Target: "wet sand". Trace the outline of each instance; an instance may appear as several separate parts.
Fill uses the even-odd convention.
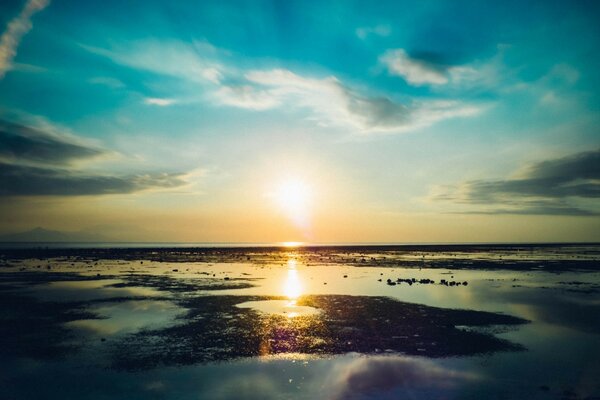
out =
[[[415,398],[477,398],[476,393],[491,398],[517,397],[582,399],[600,395],[600,372],[588,363],[599,354],[600,321],[598,246],[505,246],[413,248],[388,247],[240,249],[70,249],[0,250],[0,354],[6,374],[3,382],[15,399],[32,395],[22,380],[43,381],[50,368],[64,368],[65,380],[81,368],[92,370],[100,377],[116,374],[139,381],[156,374],[185,374],[190,368],[207,378],[223,363],[240,379],[246,376],[245,365],[259,361],[285,365],[284,371],[299,371],[296,362],[309,363],[333,370],[340,369],[378,380],[377,367],[399,372],[369,389],[353,388],[354,381],[324,383],[319,375],[308,379],[300,388],[256,389],[253,397],[234,393],[213,398],[314,398],[314,385],[319,384],[330,392],[329,398],[395,398],[413,384],[400,378],[406,368],[420,372]],[[148,389],[116,389],[114,398],[134,398],[149,395]],[[47,398],[62,397],[70,390],[48,386],[37,395]],[[269,387],[282,375],[274,371],[254,377]],[[479,379],[482,368],[469,367],[490,358],[483,370],[489,375],[488,393]],[[96,398],[106,391],[99,389],[77,392],[78,398]],[[443,370],[455,381],[450,387],[437,387]],[[158,398],[174,398],[174,391],[151,391]],[[542,350],[547,341],[572,350]],[[22,367],[32,361],[40,365],[37,373]],[[559,365],[571,367],[568,373],[555,372]],[[578,355],[573,346],[583,346],[589,351]],[[192,391],[178,394],[180,399],[192,396]],[[513,384],[501,386],[508,378]],[[543,366],[535,371],[535,361]]]

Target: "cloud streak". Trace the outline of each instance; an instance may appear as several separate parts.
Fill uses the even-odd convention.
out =
[[[3,78],[7,71],[12,68],[12,61],[17,53],[17,49],[23,37],[31,30],[32,26],[31,20],[34,14],[42,10],[48,6],[50,0],[28,0],[19,15],[10,21],[5,31],[0,38],[0,79]]]
[[[92,175],[61,169],[45,168],[15,165],[0,163],[0,180],[3,184],[0,188],[0,196],[39,196],[43,195],[56,196],[72,196],[118,194],[127,194],[152,189],[168,189],[182,186],[186,183],[182,174],[152,174],[125,176]]]
[[[145,104],[158,106],[163,107],[169,106],[175,104],[176,100],[168,98],[145,98],[144,101]]]
[[[528,214],[551,215],[593,215],[598,214],[597,210],[581,207],[574,204],[574,200],[594,200],[600,197],[600,149],[592,151],[575,154],[566,157],[539,162],[531,165],[515,177],[503,180],[479,180],[466,182],[459,185],[443,188],[432,197],[436,200],[450,201],[460,204],[482,206],[486,207],[473,212],[487,214]]]
[[[154,189],[169,189],[187,185],[186,175],[179,173],[160,173],[129,175],[111,175],[99,173],[91,173],[75,166],[77,162],[90,161],[109,154],[112,152],[88,144],[73,136],[54,132],[50,126],[36,128],[0,120],[0,196],[66,196],[89,195],[125,194]]]
[[[362,40],[367,39],[370,35],[374,35],[382,37],[386,37],[390,35],[392,31],[391,27],[386,24],[380,24],[373,26],[366,26],[357,28],[355,32],[358,38]]]
[[[0,120],[0,158],[6,161],[23,163],[24,162],[43,163],[57,165],[64,165],[79,160],[89,159],[103,155],[107,153],[106,151],[84,143],[76,138],[22,125]]]
[[[217,85],[223,78],[224,66],[218,62],[211,59],[216,55],[217,49],[204,42],[195,42],[191,44],[186,44],[178,41],[162,42],[154,40],[143,40],[132,44],[132,46],[125,48],[118,47],[112,50],[83,45],[84,49],[94,54],[108,58],[117,64],[140,70],[183,79],[200,84],[212,83]]]

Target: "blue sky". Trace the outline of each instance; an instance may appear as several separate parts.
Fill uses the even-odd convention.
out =
[[[0,8],[0,121],[3,127],[0,154],[4,222],[0,224],[0,232],[11,232],[41,226],[62,230],[89,230],[122,240],[250,241],[495,241],[600,240],[600,192],[599,77],[599,6],[594,1],[480,2],[475,1],[371,2],[272,1],[222,2],[92,2],[31,0],[3,2]],[[291,186],[300,200],[292,201],[280,192]]]

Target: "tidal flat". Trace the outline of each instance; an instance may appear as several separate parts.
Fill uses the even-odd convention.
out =
[[[600,245],[451,245],[445,246],[356,246],[221,248],[7,248],[0,251],[0,384],[7,399],[47,398],[112,399],[478,399],[483,398],[600,399]]]

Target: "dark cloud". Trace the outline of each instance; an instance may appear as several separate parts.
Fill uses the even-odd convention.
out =
[[[593,199],[600,198],[600,150],[585,152],[558,159],[548,160],[531,165],[525,172],[522,177],[512,179],[489,181],[480,180],[467,182],[435,197],[438,200],[447,200],[463,204],[492,206],[493,208],[475,212],[494,214],[532,214],[555,215],[595,215],[599,212],[582,208],[572,204],[572,199]]]
[[[61,196],[123,194],[152,189],[180,187],[186,183],[181,174],[147,174],[122,176],[95,174],[74,168],[73,162],[92,159],[109,153],[108,151],[85,144],[77,138],[43,129],[0,120],[0,196]]]
[[[558,159],[541,162],[533,165],[530,169],[529,174],[532,178],[541,179],[552,179],[566,181],[571,181],[577,179],[600,179],[600,149],[593,151],[585,152]]]
[[[385,127],[398,127],[409,123],[411,115],[411,110],[404,105],[394,102],[388,98],[384,97],[362,97],[352,93],[349,89],[342,87],[347,97],[347,109],[353,114],[358,116],[363,119],[364,125],[370,128]]]
[[[600,215],[598,212],[587,210],[580,208],[558,204],[550,204],[543,206],[528,205],[527,203],[523,203],[519,204],[515,204],[511,207],[498,207],[488,210],[478,210],[470,212],[462,212],[459,214],[485,214],[494,215],[501,214],[524,215],[538,215],[587,216]]]
[[[419,60],[424,63],[428,63],[442,72],[448,69],[448,65],[452,62],[450,55],[446,53],[429,51],[425,50],[409,50],[410,57],[416,60]]]
[[[186,183],[182,178],[182,174],[157,174],[135,175],[123,177],[115,176],[87,175],[65,170],[16,165],[0,163],[0,196],[27,196],[50,195],[64,196],[87,195],[120,194],[131,193],[149,189],[172,188],[181,186]]]
[[[59,165],[64,165],[76,160],[86,159],[102,155],[105,151],[86,145],[75,142],[65,136],[56,135],[45,131],[1,120],[0,121],[0,158],[11,161],[41,163]]]

